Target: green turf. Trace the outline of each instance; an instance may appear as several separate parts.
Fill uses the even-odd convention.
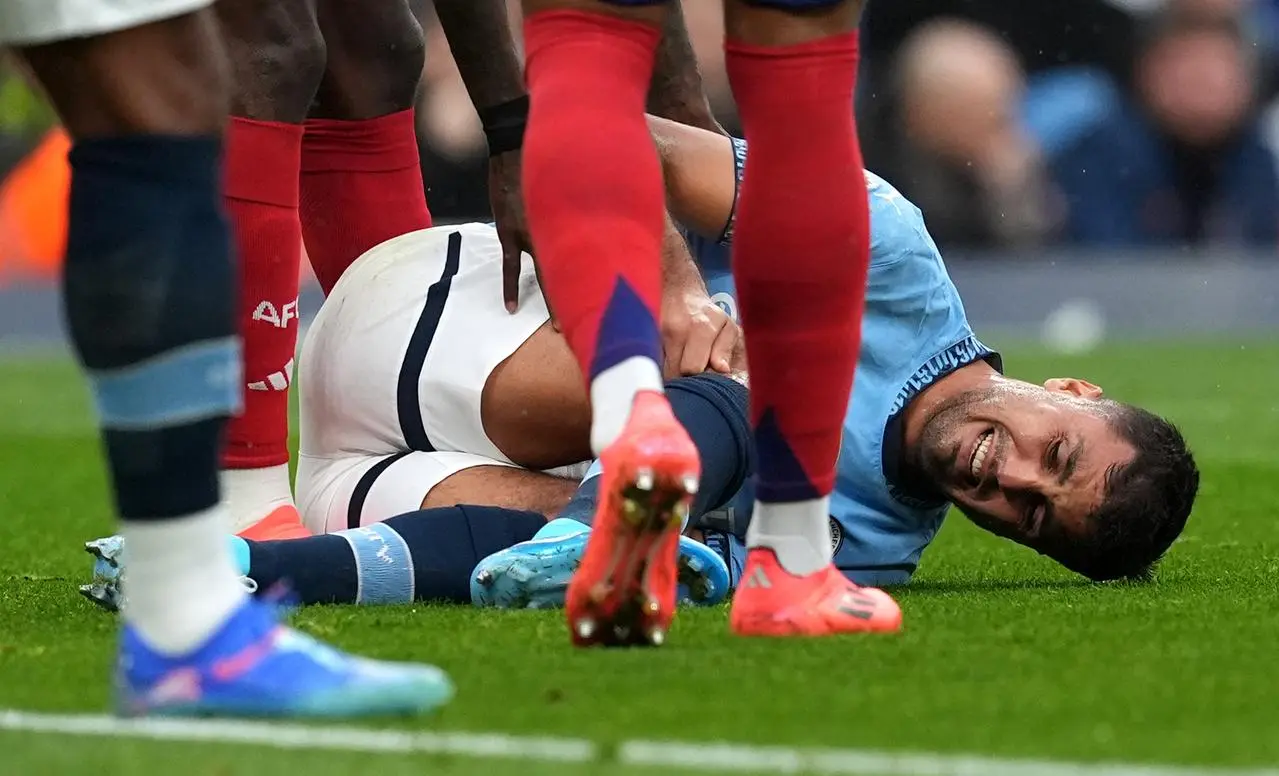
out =
[[[927,553],[915,583],[899,593],[907,624],[899,637],[778,643],[729,639],[723,610],[685,611],[661,651],[574,652],[557,613],[495,613],[456,608],[310,609],[296,617],[303,629],[372,655],[433,661],[450,670],[459,687],[459,698],[437,718],[385,726],[584,737],[606,745],[630,738],[720,739],[755,744],[840,746],[1062,759],[1217,765],[1279,764],[1279,585],[1279,534],[1274,506],[1279,505],[1279,346],[1229,344],[1116,346],[1082,358],[1050,356],[1028,348],[1007,352],[1009,370],[1022,377],[1081,376],[1176,419],[1196,449],[1204,476],[1199,508],[1153,585],[1089,585],[1034,554],[978,532],[956,514]],[[82,384],[66,363],[31,361],[0,366],[0,707],[56,711],[104,710],[115,623],[73,593],[89,567],[79,543],[112,531],[104,483]],[[365,772],[366,756],[325,752],[238,751],[233,747],[76,739],[23,733],[0,735],[0,773],[163,773],[178,756],[191,774],[266,774],[293,765],[315,776]],[[378,755],[378,774],[421,772],[424,763],[443,774],[629,774],[637,771],[609,765],[571,766]]]

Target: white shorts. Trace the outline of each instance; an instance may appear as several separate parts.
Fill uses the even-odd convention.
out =
[[[181,16],[211,6],[213,0],[0,0],[0,45],[32,45],[99,35],[128,29],[164,19]]]
[[[506,313],[502,298],[501,247],[494,228],[480,223],[423,230],[400,236],[370,250],[346,270],[308,329],[299,362],[300,443],[296,490],[304,521],[314,531],[334,531],[378,521],[418,508],[429,490],[449,475],[478,465],[514,466],[486,435],[481,416],[481,395],[490,374],[550,318],[529,257],[525,255],[521,281],[521,308],[514,314]]]

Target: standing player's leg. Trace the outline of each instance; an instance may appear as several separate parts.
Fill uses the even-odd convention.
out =
[[[232,530],[258,538],[283,538],[305,532],[292,497],[288,463],[288,399],[298,335],[298,300],[302,242],[298,205],[303,124],[325,69],[324,46],[310,0],[220,0],[216,7],[233,70],[232,113],[226,136],[225,204],[239,254],[239,303],[236,313],[243,344],[243,411],[229,421],[221,457],[221,478]]]
[[[77,2],[75,15],[58,0],[25,0],[0,6],[0,39],[19,46],[73,137],[70,220],[64,280],[66,313],[72,340],[89,377],[101,422],[116,503],[131,552],[129,591],[137,591],[126,613],[117,686],[121,710],[130,713],[311,715],[419,710],[440,704],[452,693],[448,681],[436,668],[414,667],[374,669],[279,626],[269,608],[246,600],[224,541],[216,463],[224,422],[239,407],[239,340],[234,334],[229,236],[218,202],[227,83],[216,22],[200,1],[112,4],[106,19],[94,18],[93,6]]]
[[[591,385],[592,447],[607,463],[595,530],[566,597],[567,614],[575,643],[661,643],[674,615],[678,533],[699,473],[696,451],[663,395],[658,314],[661,290],[660,255],[663,235],[664,197],[660,164],[644,121],[644,107],[666,8],[660,0],[524,0],[526,70],[531,106],[523,149],[523,189],[528,221],[547,300]]]
[[[855,589],[832,565],[828,523],[843,421],[851,391],[858,352],[869,256],[869,207],[853,109],[858,55],[857,26],[862,0],[726,0],[726,62],[750,154],[740,195],[733,253],[733,266],[752,377],[751,409],[758,455],[757,501],[747,539],[751,550],[742,586],[733,605],[732,626],[737,633],[757,635],[816,634],[865,630],[897,630],[901,612],[885,593]]]
[[[123,531],[137,547],[137,576],[166,581],[138,599],[129,619],[143,639],[165,653],[184,653],[208,639],[243,602],[228,556],[207,551],[226,528],[219,517],[216,451],[225,418],[238,407],[239,342],[230,326],[231,272],[226,231],[216,199],[226,81],[212,19],[202,13],[99,36],[30,47],[20,51],[48,93],[72,138],[69,231],[63,280],[65,312],[72,341],[93,389]],[[174,589],[195,603],[175,610],[167,595]]]
[[[302,151],[301,202],[302,231],[311,265],[326,294],[352,262],[381,242],[433,225],[423,186],[413,107],[425,57],[422,31],[405,0],[378,0],[355,3],[344,0],[318,0],[318,18],[326,49],[327,66],[306,125]]]

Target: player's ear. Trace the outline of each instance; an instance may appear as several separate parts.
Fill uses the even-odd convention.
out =
[[[1069,394],[1081,398],[1094,400],[1102,398],[1103,392],[1099,386],[1078,378],[1051,378],[1044,383],[1045,389],[1051,392]]]

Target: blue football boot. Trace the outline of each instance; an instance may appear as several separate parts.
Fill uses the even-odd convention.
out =
[[[96,605],[108,611],[118,612],[125,604],[121,589],[121,578],[125,572],[123,552],[125,546],[123,536],[116,535],[88,542],[84,545],[85,549],[94,559],[91,583],[79,586],[79,592]],[[249,545],[238,537],[232,536],[228,538],[233,559],[242,575],[241,582],[250,593],[257,592],[257,583],[247,576],[249,572]]]
[[[175,657],[160,654],[147,645],[130,624],[123,627],[116,678],[117,711],[123,715],[323,718],[423,713],[450,701],[455,690],[445,672],[432,666],[375,661],[348,655],[279,623],[274,606],[257,600],[248,599],[207,642],[187,655]]]
[[[590,531],[588,526],[576,520],[561,518],[549,522],[533,538],[482,559],[473,572],[470,585],[472,601],[476,606],[504,608],[557,608],[563,606],[568,583],[580,563]],[[715,551],[688,537],[681,537],[679,544],[677,597],[680,602],[708,606],[723,602],[729,591],[729,571],[725,562]]]

